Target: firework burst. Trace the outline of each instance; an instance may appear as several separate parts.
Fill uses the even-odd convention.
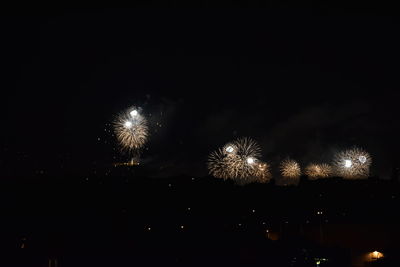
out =
[[[218,150],[211,153],[208,159],[208,165],[209,173],[217,178],[229,179],[228,178],[235,180],[238,184],[243,184],[251,182],[267,182],[271,177],[268,164],[260,161],[258,159],[261,155],[261,150],[256,142],[249,138],[241,138],[227,144]]]
[[[270,170],[270,165],[264,162],[258,161],[253,163],[253,167],[251,170],[251,172],[247,172],[247,176],[242,174],[234,180],[236,184],[240,185],[244,185],[252,183],[266,183],[270,181],[272,177]]]
[[[261,150],[258,144],[253,140],[249,138],[240,138],[233,142],[233,146],[236,150],[234,157],[235,161],[232,167],[236,170],[238,170],[233,178],[236,179],[243,179],[245,180],[250,178],[248,177],[257,177],[256,173],[260,171],[257,164],[261,164],[258,159],[261,155]]]
[[[118,115],[114,123],[114,131],[117,138],[120,144],[122,149],[127,151],[132,152],[136,151],[143,147],[147,140],[148,134],[148,128],[146,119],[141,115],[137,109],[132,108]]]
[[[258,162],[256,167],[254,171],[254,175],[257,179],[256,180],[261,183],[265,183],[271,180],[272,176],[270,170],[270,166],[268,163],[262,162]]]
[[[309,178],[313,180],[321,178],[326,178],[331,177],[333,173],[332,168],[330,165],[324,163],[322,164],[309,164],[305,169],[305,173]]]
[[[255,158],[255,159],[261,156],[261,149],[259,145],[255,141],[250,138],[245,137],[247,138],[240,138],[233,142],[233,147],[237,149],[236,155],[241,155],[241,156],[247,159],[248,158]]]
[[[238,149],[236,145],[236,144],[229,142],[231,143],[227,143],[222,149],[223,153],[228,156],[232,156],[237,155],[238,151]]]
[[[336,175],[340,176],[346,179],[361,179],[369,177],[369,170],[372,160],[370,154],[364,150],[359,148],[354,148],[339,152],[335,156],[333,164],[335,168]]]
[[[225,179],[232,178],[237,176],[239,172],[239,164],[237,164],[239,160],[237,156],[233,154],[231,155],[226,153],[224,149],[218,149],[210,154],[208,158],[208,164],[209,173],[215,177]]]
[[[287,159],[280,164],[280,169],[282,177],[288,178],[297,179],[301,176],[301,170],[300,166],[295,160]]]
[[[281,175],[281,177],[276,181],[278,185],[282,185],[286,186],[291,185],[296,185],[299,183],[301,174],[301,169],[299,163],[294,160],[290,159],[284,159],[286,160],[282,161],[279,167]]]

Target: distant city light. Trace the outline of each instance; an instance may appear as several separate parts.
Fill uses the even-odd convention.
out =
[[[383,254],[381,252],[375,251],[370,253],[371,259],[372,260],[377,260],[383,257]]]
[[[317,266],[320,266],[322,264],[320,263],[326,262],[329,260],[325,258],[314,258],[315,261]]]

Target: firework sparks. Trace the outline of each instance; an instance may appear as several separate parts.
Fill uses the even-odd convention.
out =
[[[235,155],[237,154],[237,150],[238,150],[236,145],[232,143],[227,143],[223,148],[223,152],[227,155]]]
[[[286,160],[282,161],[279,167],[280,169],[281,177],[277,180],[277,184],[286,186],[291,185],[296,185],[299,183],[301,174],[301,169],[299,163],[298,164],[295,160],[289,159],[284,159]]]
[[[114,123],[114,128],[115,134],[123,150],[131,152],[136,151],[143,147],[147,140],[148,134],[148,128],[146,119],[141,115],[137,109],[133,108],[126,111],[120,114],[116,119]]]
[[[219,149],[211,153],[208,159],[208,165],[209,173],[215,177],[225,179],[232,178],[237,176],[239,172],[239,164],[237,164],[239,160],[237,156],[233,155],[227,155],[225,149]]]
[[[258,160],[261,154],[260,153],[261,149],[256,142],[249,138],[241,138],[227,144],[222,148],[211,153],[208,160],[208,165],[209,173],[217,178],[229,179],[228,178],[235,180],[238,184],[243,184],[251,182],[265,182],[269,180],[271,176],[268,164]]]
[[[256,177],[258,182],[263,183],[265,183],[271,180],[272,176],[270,170],[270,165],[264,162],[258,162],[255,171],[255,177]]]
[[[240,138],[233,142],[233,146],[236,148],[234,168],[238,170],[237,175],[233,178],[237,180],[242,179],[247,180],[251,177],[257,177],[258,166],[259,162],[258,158],[261,156],[261,150],[258,144],[253,140],[249,138]]]
[[[250,138],[240,138],[233,142],[233,146],[237,148],[237,150],[236,154],[243,156],[241,157],[250,158],[255,158],[255,159],[261,156],[261,149],[259,145],[253,140]]]
[[[280,164],[280,169],[282,177],[288,178],[297,179],[301,176],[301,170],[300,166],[295,160],[287,159]]]
[[[369,175],[369,169],[372,161],[371,157],[368,152],[367,152],[362,149],[358,148],[348,149],[349,150],[342,151],[336,154],[334,160],[334,164],[336,175],[340,176],[346,179],[358,179],[367,178]]]
[[[305,172],[306,175],[311,179],[327,178],[332,176],[333,173],[332,168],[330,165],[324,163],[322,164],[310,164],[306,167]]]

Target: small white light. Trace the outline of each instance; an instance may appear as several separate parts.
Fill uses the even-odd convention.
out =
[[[136,110],[132,110],[130,113],[131,116],[134,117],[138,115],[138,111]]]
[[[367,160],[365,156],[361,156],[358,158],[361,163],[364,164]]]
[[[132,122],[128,121],[127,120],[124,124],[125,127],[127,128],[131,128],[132,126]]]
[[[247,163],[249,164],[253,164],[255,160],[253,159],[255,158],[250,157],[248,158],[247,159]]]
[[[232,153],[234,150],[234,148],[232,146],[228,146],[227,148],[226,146],[226,150],[228,153]]]
[[[352,161],[350,160],[345,160],[345,166],[346,168],[350,168],[352,165]]]

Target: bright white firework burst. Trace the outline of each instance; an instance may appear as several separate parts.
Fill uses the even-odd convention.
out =
[[[336,175],[340,176],[346,179],[361,179],[369,177],[369,170],[372,160],[370,154],[364,150],[360,148],[347,149],[349,150],[342,151],[336,154],[333,163]]]
[[[227,144],[222,148],[211,153],[208,160],[208,168],[210,174],[217,178],[229,179],[233,179],[239,184],[244,184],[254,182],[266,182],[270,180],[271,176],[268,164],[263,162],[258,159],[261,155],[260,153],[261,149],[256,142],[249,138],[241,138]]]
[[[147,140],[148,134],[148,129],[147,122],[143,115],[139,113],[138,108],[131,108],[118,115],[114,123],[114,129],[116,137],[120,144],[123,150],[130,152],[136,151],[143,147]]]

